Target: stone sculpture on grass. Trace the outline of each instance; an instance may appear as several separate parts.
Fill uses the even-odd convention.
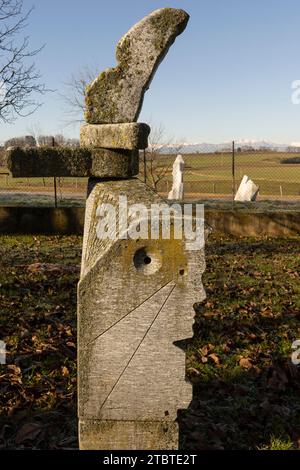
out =
[[[192,398],[192,386],[185,380],[185,353],[177,343],[193,335],[193,304],[204,299],[205,295],[201,282],[205,264],[203,248],[191,251],[186,233],[180,238],[175,236],[179,212],[175,210],[170,218],[169,237],[162,236],[166,219],[162,214],[155,219],[158,236],[154,238],[151,227],[143,234],[138,231],[150,217],[153,204],[159,205],[165,203],[152,189],[135,177],[138,173],[139,150],[146,148],[150,128],[145,124],[136,122],[141,108],[144,94],[158,66],[177,36],[185,29],[189,16],[183,10],[164,8],[153,12],[130,29],[117,46],[117,67],[105,71],[86,89],[86,124],[82,126],[80,134],[81,145],[80,149],[62,148],[11,149],[8,153],[9,167],[13,175],[18,177],[65,176],[89,176],[84,232],[81,273],[78,288],[78,384],[79,443],[81,449],[176,449],[178,445],[177,411],[188,406]],[[107,220],[108,230],[104,238],[102,233],[103,213],[112,207],[117,211]],[[133,238],[127,229],[122,228],[126,217],[136,228],[137,237]],[[120,202],[125,200],[127,206],[120,206]],[[179,218],[181,228],[184,221]]]

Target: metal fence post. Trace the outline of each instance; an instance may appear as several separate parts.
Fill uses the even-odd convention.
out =
[[[55,204],[55,208],[57,208],[57,190],[56,177],[54,177],[54,194]]]
[[[57,208],[58,207],[57,202],[57,184],[56,177],[54,177],[54,198],[55,208]],[[52,147],[55,147],[55,139],[52,135],[51,138],[50,146]]]
[[[235,194],[235,159],[235,143],[236,142],[232,141],[232,200],[234,200]]]
[[[147,176],[146,171],[147,173],[146,166],[146,150],[144,149],[143,153],[143,157],[144,173],[144,182],[145,184],[147,180]]]

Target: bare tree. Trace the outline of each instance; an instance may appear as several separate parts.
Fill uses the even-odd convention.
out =
[[[140,155],[141,163],[141,174],[146,179],[147,183],[157,190],[159,185],[162,180],[166,179],[171,170],[174,158],[162,156],[170,151],[167,148],[172,146],[172,153],[176,154],[182,148],[182,144],[173,143],[173,139],[167,136],[163,125],[161,124],[152,128],[149,139],[149,145],[145,152],[145,167],[144,164],[144,156],[142,151]],[[79,123],[84,121],[84,115],[85,105],[84,101],[86,86],[90,84],[99,74],[97,67],[84,66],[78,70],[78,72],[71,75],[70,79],[65,84],[65,89],[64,93],[60,95],[66,107],[66,113],[68,117],[66,121],[67,125]]]
[[[140,156],[142,160],[141,165],[141,173],[145,180],[154,190],[158,191],[160,183],[164,180],[166,180],[172,169],[174,159],[170,156],[170,152],[174,155],[181,151],[182,145],[177,143],[173,143],[174,140],[170,137],[166,137],[165,127],[161,124],[152,128],[149,138],[149,143],[148,147],[145,151],[145,161],[143,152]]]
[[[45,85],[39,82],[41,77],[39,73],[36,69],[34,63],[29,63],[31,58],[38,54],[42,48],[34,50],[30,50],[29,45],[29,37],[26,36],[20,39],[20,35],[27,26],[27,21],[32,11],[32,8],[24,13],[23,10],[23,0],[0,0],[0,120],[7,122],[11,122],[18,116],[27,116],[33,113],[40,105],[35,98],[35,94],[42,94],[46,92]]]
[[[80,145],[79,139],[75,138],[70,138],[66,137],[62,134],[56,134],[54,137],[54,145],[58,147],[62,147],[66,146],[71,147],[79,147]]]
[[[68,138],[61,134],[51,135],[44,135],[40,134],[39,136],[38,134],[37,141],[39,146],[56,147],[71,147],[75,148],[80,146],[79,139],[73,138]]]
[[[37,143],[38,143],[38,140],[39,136],[43,134],[42,127],[41,129],[40,123],[38,123],[34,122],[36,123],[32,123],[26,127],[26,132],[34,137]]]
[[[33,135],[27,135],[25,136],[24,136],[12,138],[8,140],[4,143],[4,148],[6,149],[10,147],[19,147],[24,148],[35,147],[36,145],[36,141]]]
[[[64,93],[59,94],[64,103],[67,117],[66,122],[68,124],[74,124],[79,123],[84,121],[84,116],[85,104],[84,102],[86,86],[92,82],[99,74],[96,67],[86,66],[80,68],[77,72],[72,74],[69,80],[64,83],[65,87]]]
[[[38,123],[34,123],[27,127],[28,133],[34,137],[36,141],[39,146],[52,146],[59,147],[66,146],[75,148],[80,146],[79,138],[72,138],[66,137],[62,134],[57,134],[53,135],[45,134]]]

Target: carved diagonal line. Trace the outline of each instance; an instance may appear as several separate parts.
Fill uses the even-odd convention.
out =
[[[136,310],[149,300],[154,296],[161,290],[165,287],[172,282],[172,281],[173,280],[169,281],[164,285],[162,286],[156,291],[138,305],[128,312],[122,317],[115,322],[89,342],[87,343],[87,347],[88,346],[95,341],[101,336],[104,334],[120,322],[125,318]]]
[[[137,352],[147,335],[151,329],[158,316],[174,290],[176,286],[176,283],[172,288],[171,290],[162,304],[158,311],[147,330],[146,331],[138,345],[131,356],[120,375],[115,383],[112,388],[110,392],[104,401],[102,405],[100,410],[103,409],[103,408],[111,395],[121,379]]]

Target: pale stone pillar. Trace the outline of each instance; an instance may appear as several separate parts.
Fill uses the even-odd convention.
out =
[[[136,123],[145,93],[159,64],[176,38],[185,28],[189,17],[183,10],[165,8],[153,12],[134,26],[120,41],[117,47],[117,67],[105,71],[88,87],[86,97],[86,117],[88,124],[81,128],[81,149],[44,147],[29,149],[12,148],[7,153],[9,167],[14,177],[67,176],[90,176],[85,219],[81,274],[78,289],[78,390],[79,438],[81,449],[177,449],[178,443],[177,410],[188,406],[192,397],[192,387],[185,379],[185,353],[174,343],[192,336],[193,304],[204,299],[201,277],[205,265],[203,248],[193,251],[184,236],[178,238],[175,231],[178,212],[171,219],[170,237],[163,237],[161,230],[156,238],[148,228],[134,238],[124,224],[128,212],[130,228],[134,223],[137,233],[148,219],[153,204],[162,203],[162,199],[137,178],[139,150],[147,147],[147,140],[150,129],[146,124]],[[103,207],[118,209],[107,220],[109,237],[102,237]],[[129,210],[118,204],[125,199]],[[162,218],[158,216],[157,227],[162,228]]]
[[[78,291],[79,418],[80,422],[80,448],[85,449],[178,449],[177,410],[188,407],[192,398],[192,385],[185,380],[185,352],[173,343],[193,336],[192,328],[194,313],[193,304],[203,300],[204,296],[201,278],[205,266],[203,249],[187,251],[185,238],[176,240],[171,232],[170,239],[119,239],[119,224],[125,210],[117,211],[116,224],[116,240],[98,239],[100,218],[96,217],[103,202],[118,208],[120,196],[126,196],[128,208],[138,201],[150,209],[151,204],[164,202],[143,183],[136,179],[123,181],[93,182],[87,202],[81,276]],[[135,222],[132,215],[130,222]]]
[[[183,199],[184,191],[183,181],[184,169],[184,161],[182,157],[182,155],[178,155],[175,160],[173,166],[172,177],[173,175],[173,181],[172,188],[168,195],[168,199],[173,200],[181,200]]]
[[[121,181],[120,171],[114,176],[107,165],[106,172],[110,175],[109,180],[91,179],[86,209],[81,275],[78,290],[78,318],[79,436],[81,449],[176,449],[178,445],[177,411],[188,406],[192,397],[192,387],[185,379],[185,353],[173,343],[192,336],[193,304],[205,298],[200,278],[204,268],[204,250],[189,251],[184,237],[178,239],[174,236],[175,220],[171,224],[171,235],[166,240],[160,235],[156,240],[148,230],[136,238],[129,235],[124,227],[127,211],[119,202],[126,200],[130,223],[139,223],[140,229],[148,218],[151,205],[162,201],[157,194],[140,181],[133,178],[126,172]],[[88,124],[81,128],[81,144],[93,150],[104,148],[133,152],[146,147],[149,128],[144,124],[135,124],[141,109],[144,95],[159,64],[176,38],[185,28],[189,17],[183,10],[165,8],[153,12],[131,28],[119,42],[116,49],[117,66],[102,73],[87,87],[85,116]],[[113,207],[117,211],[107,219],[109,238],[103,238],[101,231],[104,208]],[[143,214],[130,213],[134,204],[138,205]],[[137,166],[131,170],[132,176],[136,174]],[[158,219],[159,227],[163,223]]]

